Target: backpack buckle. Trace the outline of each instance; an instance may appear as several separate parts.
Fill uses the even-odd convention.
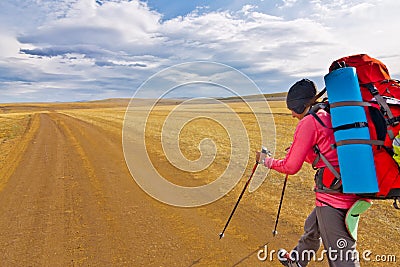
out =
[[[375,87],[373,83],[369,83],[365,84],[359,84],[362,86],[368,89],[373,96],[377,96],[375,95],[379,94],[379,92],[377,88]]]
[[[398,125],[400,120],[400,116],[395,116],[397,117],[391,118],[386,119],[386,121],[387,125],[394,126]]]

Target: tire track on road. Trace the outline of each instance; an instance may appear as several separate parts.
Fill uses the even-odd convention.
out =
[[[118,228],[113,216],[107,211],[107,201],[108,201],[98,176],[97,176],[95,168],[82,146],[82,141],[78,135],[78,132],[82,132],[82,128],[77,132],[74,132],[66,123],[65,118],[61,118],[58,114],[52,113],[50,116],[54,122],[55,120],[65,134],[70,144],[74,149],[80,161],[80,166],[84,171],[85,174],[80,178],[84,179],[88,179],[86,184],[81,184],[82,187],[87,188],[91,188],[92,200],[91,210],[96,210],[94,217],[96,224],[95,228],[100,227],[94,232],[101,232],[103,236],[102,239],[108,242],[101,242],[102,246],[97,249],[101,249],[100,254],[104,257],[109,259],[103,259],[103,263],[110,264],[123,264],[127,262],[129,257],[124,243],[114,235]],[[86,205],[89,203],[80,203]],[[81,249],[89,249],[87,247]]]
[[[0,195],[0,262],[2,266],[191,266],[228,266],[241,261],[247,255],[263,242],[264,238],[260,236],[255,228],[248,227],[264,219],[264,214],[256,213],[245,202],[237,213],[229,228],[229,235],[220,241],[218,235],[236,199],[231,197],[222,199],[215,203],[200,208],[179,208],[166,205],[155,200],[142,191],[132,178],[125,163],[120,137],[101,128],[67,115],[54,112],[36,115],[37,130],[28,144],[16,167]],[[256,255],[241,262],[243,266],[249,265],[258,266]]]
[[[38,114],[33,118],[37,118],[38,128],[16,167],[0,196],[0,215],[0,253],[0,262],[5,266],[42,266],[52,264],[57,266],[64,254],[64,246],[65,234],[61,220],[63,213],[62,190],[64,181],[60,179],[62,175],[62,161],[59,157],[63,154],[57,153],[63,147],[62,139],[56,137],[61,134],[44,114]],[[9,164],[17,164],[12,162]]]
[[[51,114],[60,120],[68,127],[81,148],[79,152],[83,155],[92,175],[91,183],[98,191],[98,200],[102,210],[103,216],[109,224],[108,232],[112,232],[114,242],[119,250],[113,252],[114,257],[121,259],[121,264],[138,266],[142,265],[146,266],[150,264],[161,265],[171,250],[177,250],[182,242],[174,232],[176,225],[166,222],[165,206],[146,195],[136,184],[130,175],[124,160],[121,141],[116,142],[115,136],[111,136],[89,123],[62,114]],[[182,262],[182,259],[175,258],[175,262]]]

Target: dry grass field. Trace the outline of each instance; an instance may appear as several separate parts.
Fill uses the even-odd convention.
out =
[[[253,165],[250,159],[241,181],[232,191],[216,202],[196,208],[180,208],[167,205],[155,200],[142,191],[132,178],[126,166],[122,149],[122,129],[127,103],[127,99],[83,103],[28,104],[2,105],[0,109],[0,224],[0,266],[255,266],[280,266],[277,260],[261,262],[257,258],[257,252],[266,244],[271,251],[283,247],[291,250],[302,233],[303,223],[314,204],[313,179],[314,170],[306,164],[298,174],[290,176],[276,237],[271,237],[285,175],[271,171],[259,189],[252,193],[246,192],[222,240],[218,237],[241,191]],[[182,154],[192,161],[200,157],[199,142],[205,138],[211,138],[216,144],[217,152],[214,162],[206,169],[199,172],[190,173],[181,171],[171,164],[162,152],[161,133],[164,121],[175,106],[173,100],[157,106],[151,113],[146,130],[146,147],[153,164],[165,178],[180,185],[195,186],[206,184],[217,178],[226,168],[231,150],[229,133],[222,126],[207,119],[195,120],[185,126],[178,137]],[[400,237],[399,212],[393,208],[390,201],[375,201],[374,205],[362,216],[359,233],[358,251],[372,250],[371,259],[378,255],[395,255],[400,262]],[[284,157],[284,148],[290,144],[297,121],[291,117],[282,101],[269,101],[276,127],[276,157]],[[239,114],[249,136],[252,155],[261,145],[258,127],[254,121],[254,116],[243,103],[230,101],[229,105]],[[397,266],[395,262],[362,262],[361,266]],[[311,262],[309,266],[329,266],[325,262]],[[265,168],[259,167],[256,176],[267,172]],[[180,116],[189,116],[183,111]]]

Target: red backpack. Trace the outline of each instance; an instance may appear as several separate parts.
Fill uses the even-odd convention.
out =
[[[398,203],[400,200],[400,173],[399,166],[393,158],[393,154],[392,139],[399,133],[400,127],[400,84],[398,80],[391,79],[387,68],[383,63],[376,59],[372,58],[365,54],[359,54],[338,59],[333,62],[329,69],[330,72],[342,67],[355,67],[359,81],[363,101],[369,106],[365,106],[369,131],[370,131],[371,143],[373,149],[374,159],[379,188],[379,192],[375,194],[363,195],[370,198],[387,199],[395,199],[394,206],[399,209]],[[324,157],[316,150],[317,155]],[[330,168],[329,169],[333,168],[331,164]],[[331,174],[331,180],[333,175]]]
[[[387,122],[387,131],[388,133],[385,140],[385,146],[392,149],[392,139],[399,133],[400,127],[400,82],[397,80],[391,79],[387,67],[380,61],[365,54],[360,54],[358,55],[344,57],[334,61],[329,68],[329,72],[341,67],[355,67],[359,81],[362,97],[364,101],[378,104]]]

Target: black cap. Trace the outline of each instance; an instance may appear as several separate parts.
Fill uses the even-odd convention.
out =
[[[311,105],[312,100],[317,93],[317,89],[315,83],[310,80],[306,79],[301,80],[296,82],[289,90],[286,100],[287,108],[297,113],[298,114],[302,114],[306,108]]]

